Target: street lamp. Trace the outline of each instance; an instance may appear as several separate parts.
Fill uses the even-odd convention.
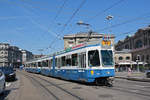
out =
[[[88,32],[88,36],[87,40],[88,42],[91,35],[93,32],[89,27],[91,27],[91,25],[87,23],[82,22],[84,21],[79,21],[75,24],[80,25],[82,25],[87,27],[88,30],[89,28]]]
[[[106,18],[106,20],[110,21],[109,22],[110,27],[109,25],[110,29],[111,28],[111,24],[110,20],[112,20],[113,16],[112,15],[108,15]],[[112,31],[110,30],[109,30],[110,32]]]
[[[137,55],[137,60],[136,58],[137,66],[137,70],[139,73],[139,67],[140,55]]]

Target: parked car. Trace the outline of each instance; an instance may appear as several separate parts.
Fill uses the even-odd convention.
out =
[[[146,71],[146,77],[149,78],[150,78],[150,70]]]
[[[4,73],[0,70],[0,94],[4,92],[5,88],[5,77]]]
[[[0,68],[5,75],[5,79],[6,81],[15,80],[16,78],[16,74],[13,68],[14,67],[0,67]]]

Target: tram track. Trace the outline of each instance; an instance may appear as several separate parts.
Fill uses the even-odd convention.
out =
[[[58,99],[60,98],[56,95],[42,84],[41,81],[37,80],[39,79],[51,85],[66,93],[78,100],[84,100],[82,98],[74,94],[67,90],[66,90],[63,88],[52,82],[47,80],[35,75],[30,75],[32,74],[28,75],[24,73],[20,73],[23,74],[24,74],[24,75],[37,83],[50,94],[57,100],[61,100],[62,99]],[[37,77],[38,79],[36,79]]]
[[[21,73],[22,74],[27,78],[29,78],[34,85],[34,83],[32,82],[34,81],[44,89],[45,90],[57,100],[60,100],[56,95],[42,84],[40,83],[42,82],[40,82],[34,78],[28,75]],[[33,81],[32,81],[32,80],[33,80]]]
[[[149,93],[149,91],[145,91],[140,89],[126,88],[126,87],[115,86],[113,87],[103,87],[101,88],[109,89],[117,91],[129,93],[133,93],[137,95],[145,96],[150,97],[150,94],[139,93],[141,92],[145,92]]]
[[[53,86],[54,86],[59,89],[68,94],[74,97],[79,100],[84,100],[82,98],[72,93],[65,89],[61,87],[56,84],[55,84],[52,82],[37,76],[33,75],[33,76],[38,78],[52,85]]]

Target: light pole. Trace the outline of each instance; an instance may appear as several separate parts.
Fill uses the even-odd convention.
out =
[[[112,15],[108,15],[106,18],[106,20],[110,21],[109,22],[109,27],[111,28],[111,21],[113,17]],[[108,31],[111,33],[111,29]]]
[[[136,58],[137,66],[137,70],[139,73],[139,70],[140,72],[139,67],[140,55],[137,55],[137,60]]]

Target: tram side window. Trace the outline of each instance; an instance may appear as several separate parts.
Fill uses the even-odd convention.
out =
[[[34,63],[33,66],[36,67],[36,63]]]
[[[48,60],[48,67],[52,68],[51,67],[51,60]]]
[[[72,66],[77,66],[78,65],[77,54],[72,54]]]
[[[42,67],[42,66],[41,62],[38,62],[38,67]]]
[[[51,59],[51,68],[53,65],[53,59]]]
[[[71,55],[67,55],[66,58],[66,64],[67,66],[71,66]]]
[[[89,51],[88,54],[88,63],[90,67],[95,66],[100,66],[99,54],[98,50],[91,50],[93,51]]]
[[[48,67],[48,62],[47,61],[43,61],[42,64],[43,67]]]
[[[78,54],[79,60],[78,58],[79,64],[79,68],[86,68],[86,53],[82,53]]]
[[[55,65],[57,68],[57,58],[55,58]]]
[[[31,67],[33,67],[33,63],[31,63]]]
[[[57,58],[57,67],[60,68],[61,66],[61,58]]]
[[[36,62],[36,67],[40,67],[38,65],[38,62]]]
[[[61,58],[61,64],[62,66],[66,66],[66,59],[65,61],[66,57],[64,56],[62,57]]]
[[[44,65],[46,65],[44,60],[43,62],[42,60],[42,67],[47,67]]]

